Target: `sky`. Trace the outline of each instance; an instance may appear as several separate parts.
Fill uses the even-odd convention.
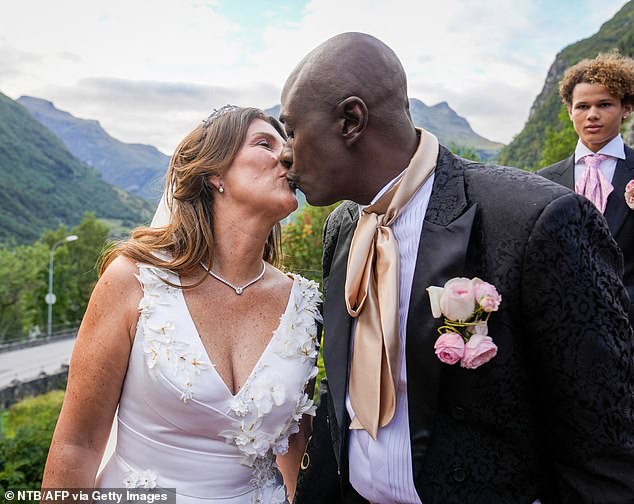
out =
[[[521,130],[557,53],[568,45],[593,34],[625,4],[625,0],[449,0],[160,0],[0,0],[0,91],[14,99],[26,94],[52,101],[56,107],[81,118],[96,119],[114,137],[125,142],[151,144],[170,155],[180,140],[215,108],[227,103],[265,108],[277,105],[285,78],[306,53],[332,36],[345,31],[361,31],[378,37],[397,53],[407,73],[410,96],[430,105],[445,101],[460,115],[466,118],[477,133],[492,140],[507,143]]]

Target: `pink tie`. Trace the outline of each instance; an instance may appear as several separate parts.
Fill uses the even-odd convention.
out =
[[[610,158],[610,156],[599,154],[590,154],[581,158],[586,165],[586,169],[576,182],[575,189],[577,193],[584,196],[594,203],[597,208],[604,214],[608,197],[613,190],[613,186],[606,178],[599,168],[602,162]]]

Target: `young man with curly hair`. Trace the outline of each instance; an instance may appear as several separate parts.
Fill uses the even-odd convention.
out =
[[[628,205],[626,190],[628,183],[634,179],[634,150],[625,145],[620,133],[621,126],[634,109],[634,59],[614,54],[601,54],[593,59],[585,59],[567,70],[560,84],[560,94],[579,138],[575,151],[570,157],[541,170],[538,174],[572,189],[592,200],[606,218],[609,227],[624,256],[624,279],[630,298],[634,303],[634,209]],[[634,321],[634,304],[630,304],[630,321]]]

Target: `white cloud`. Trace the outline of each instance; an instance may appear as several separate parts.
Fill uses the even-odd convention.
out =
[[[521,130],[556,53],[568,44],[593,33],[623,5],[624,0],[603,0],[601,18],[591,0],[447,0],[440,2],[405,0],[307,0],[303,10],[269,2],[258,12],[256,2],[245,2],[244,15],[224,17],[222,0],[165,0],[159,3],[148,0],[58,0],[3,0],[0,18],[0,90],[14,98],[26,93],[46,99],[80,117],[98,119],[112,135],[125,141],[151,143],[169,153],[184,134],[211,109],[228,102],[266,107],[276,104],[286,76],[307,52],[331,36],[344,31],[364,31],[380,38],[397,52],[408,74],[411,95],[430,105],[444,100],[468,120],[477,132],[494,140],[507,142]]]

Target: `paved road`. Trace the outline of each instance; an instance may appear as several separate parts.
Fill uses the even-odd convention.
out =
[[[75,339],[68,339],[42,345],[8,352],[0,353],[0,388],[7,386],[12,380],[17,379],[23,381],[35,378],[43,371],[50,373],[58,371],[61,365],[69,363]]]

